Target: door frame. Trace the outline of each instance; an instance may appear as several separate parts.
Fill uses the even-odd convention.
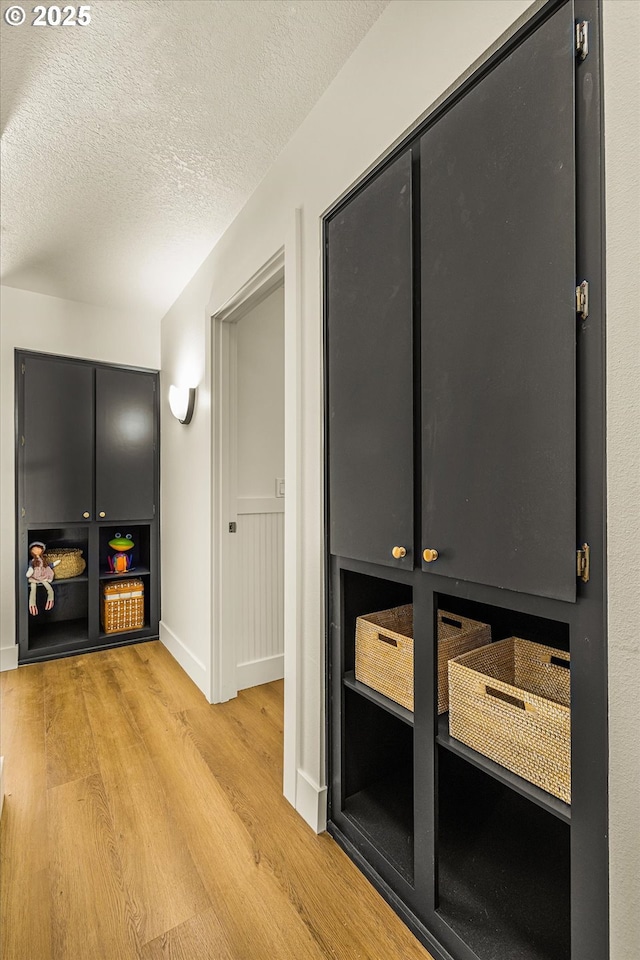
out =
[[[236,386],[236,363],[233,325],[284,282],[284,317],[285,467],[286,491],[284,509],[284,795],[295,808],[297,775],[300,757],[299,712],[300,694],[299,655],[301,614],[301,441],[301,323],[302,311],[301,210],[296,207],[289,222],[284,244],[227,300],[210,308],[212,364],[212,539],[211,680],[210,701],[217,704],[237,696],[236,667],[232,638],[229,631],[229,606],[223,599],[233,595],[229,585],[226,543],[229,519],[236,514],[231,499],[237,465],[235,411],[230,401]]]

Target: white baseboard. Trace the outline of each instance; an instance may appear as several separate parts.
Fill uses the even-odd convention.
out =
[[[236,670],[236,681],[237,689],[240,690],[267,683],[284,678],[284,656],[280,654],[274,656],[238,664]]]
[[[210,684],[207,670],[205,664],[196,657],[164,622],[160,620],[160,628],[159,637],[160,641],[167,649],[209,701],[209,688]]]
[[[18,665],[18,647],[16,643],[13,646],[0,648],[0,672],[17,669]]]
[[[316,833],[322,833],[326,830],[327,806],[327,788],[318,786],[305,772],[298,768],[297,772],[296,793],[296,810]]]

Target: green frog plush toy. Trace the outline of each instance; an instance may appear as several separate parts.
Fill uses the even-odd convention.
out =
[[[109,546],[115,551],[114,555],[108,557],[109,568],[110,572],[120,574],[126,573],[132,569],[132,555],[128,552],[134,547],[134,542],[130,533],[123,537],[120,532],[116,532],[115,537],[109,541]]]

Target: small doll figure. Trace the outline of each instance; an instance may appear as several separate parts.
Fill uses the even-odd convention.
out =
[[[54,568],[60,561],[55,561],[50,564],[47,560],[45,555],[46,545],[40,541],[34,541],[29,545],[30,565],[26,573],[30,585],[29,598],[29,611],[31,615],[38,615],[36,596],[38,583],[44,587],[47,595],[45,610],[50,611],[54,605],[54,593],[51,583],[54,577]]]

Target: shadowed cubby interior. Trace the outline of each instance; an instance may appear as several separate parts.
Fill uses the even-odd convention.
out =
[[[413,883],[413,851],[414,829],[413,796],[413,729],[401,720],[349,689],[345,687],[345,731],[343,787],[343,810],[384,856],[406,880]]]
[[[341,573],[342,583],[341,595],[343,599],[342,616],[342,635],[344,639],[344,672],[355,670],[355,634],[357,617],[398,606],[412,602],[412,589],[410,585],[343,569]]]
[[[150,528],[148,524],[121,524],[101,527],[99,537],[99,569],[101,577],[108,576],[110,572],[108,558],[114,555],[115,549],[109,546],[109,541],[115,538],[118,534],[125,538],[130,535],[134,545],[131,549],[131,557],[132,565],[130,571],[131,576],[139,575],[149,572],[150,564]]]
[[[30,614],[28,619],[29,643],[30,648],[41,648],[73,640],[86,634],[88,623],[88,583],[87,570],[77,577],[62,579],[55,578],[55,569],[52,584],[54,595],[54,606],[50,611],[45,611],[46,597],[44,588],[38,587],[36,591],[36,601],[39,612],[34,616]],[[44,528],[28,528],[28,543],[44,542],[48,551],[58,548],[79,548],[82,552],[84,561],[88,564],[88,528],[83,526],[60,526]],[[29,585],[25,575],[21,590],[22,596],[21,601],[28,607]],[[29,557],[25,556],[24,573],[29,565]]]
[[[569,635],[569,624],[504,608],[443,594],[436,594],[436,605],[438,609],[486,623],[491,626],[492,642],[513,636],[517,636],[527,640],[566,651],[570,650]]]
[[[437,862],[438,910],[442,917],[482,960],[570,960],[570,826],[447,750],[438,749],[438,797]]]

